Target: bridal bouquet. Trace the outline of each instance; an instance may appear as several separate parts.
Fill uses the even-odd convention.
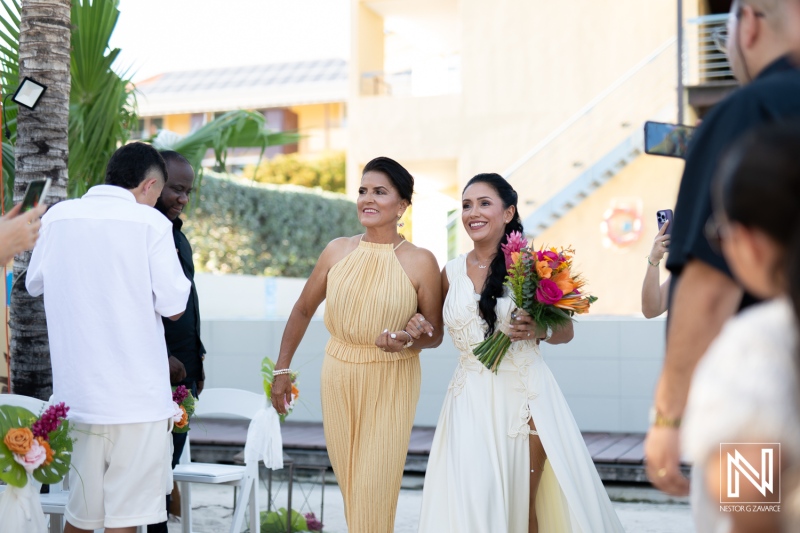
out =
[[[20,407],[5,405],[0,407],[0,479],[9,485],[0,495],[0,529],[6,533],[46,533],[46,522],[39,497],[39,491],[42,484],[57,484],[64,478],[70,468],[73,440],[69,437],[70,427],[66,419],[69,409],[63,402],[49,407],[38,417],[28,410]]]
[[[173,414],[173,433],[185,433],[189,431],[189,419],[194,415],[195,409],[195,399],[191,393],[183,384],[173,388],[172,396],[174,413]]]
[[[264,389],[268,399],[271,397],[271,391],[274,378],[275,363],[269,358],[265,357],[262,361],[262,367],[261,371],[263,380]],[[291,394],[291,401],[286,406],[287,415],[280,415],[280,420],[281,422],[285,421],[286,416],[290,414],[299,396],[299,391],[297,383],[299,372],[292,372],[290,376],[292,385]]]
[[[572,260],[573,250],[561,248],[541,249],[537,251],[529,247],[527,241],[520,232],[512,232],[502,247],[508,272],[505,283],[517,308],[526,311],[538,327],[556,329],[570,322],[575,314],[587,313],[591,304],[597,301],[596,297],[581,293],[585,282],[580,276],[572,273]],[[479,344],[473,351],[474,355],[489,369],[495,372],[511,344],[511,340],[507,334],[497,329],[493,335]]]

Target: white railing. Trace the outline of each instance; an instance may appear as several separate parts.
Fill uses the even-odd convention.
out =
[[[661,116],[665,110],[674,110],[677,103],[676,85],[677,77],[677,39],[672,37],[624,74],[549,134],[505,171],[504,176],[511,181],[518,193],[521,213],[524,217],[557,193],[575,178],[631,135],[632,129],[641,127],[644,121],[651,119],[674,120],[673,115]]]
[[[717,45],[714,39],[715,32],[725,32],[729,14],[711,15],[694,18],[687,21],[685,39],[685,51],[683,60],[686,85],[692,86],[712,84],[720,82],[728,83],[733,81],[733,75],[729,61],[725,54]]]

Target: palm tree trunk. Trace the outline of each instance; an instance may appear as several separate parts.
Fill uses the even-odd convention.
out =
[[[50,177],[52,182],[47,202],[51,204],[66,198],[67,182],[69,97],[70,89],[70,0],[22,0],[19,52],[21,81],[26,75],[48,87],[35,110],[19,109],[15,156],[16,177],[14,187],[15,202],[21,200],[29,181]],[[10,321],[11,383],[12,392],[47,400],[52,392],[52,375],[43,299],[30,297],[25,288],[25,274],[30,258],[30,251],[14,257],[14,283],[11,293]]]

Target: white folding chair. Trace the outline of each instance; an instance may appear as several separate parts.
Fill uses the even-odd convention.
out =
[[[241,466],[191,462],[190,442],[192,432],[203,431],[197,426],[190,432],[181,458],[173,473],[174,480],[178,482],[181,498],[181,520],[183,533],[191,533],[192,520],[190,483],[199,483],[234,486],[237,494],[230,532],[235,533],[241,531],[245,510],[249,504],[250,532],[260,532],[260,516],[258,504],[258,490],[259,486],[258,461]],[[201,397],[196,404],[195,416],[214,416],[218,415],[239,417],[251,420],[259,410],[266,406],[265,395],[237,389],[216,388],[218,389],[204,389]]]
[[[62,533],[64,525],[63,522],[68,496],[68,490],[63,483],[59,483],[49,486],[49,493],[40,495],[43,510],[45,514],[50,515],[50,533]],[[38,416],[48,405],[48,403],[39,399],[20,395],[10,394],[0,394],[0,405],[5,405],[21,407],[30,411]],[[6,486],[0,486],[0,491],[4,490]]]

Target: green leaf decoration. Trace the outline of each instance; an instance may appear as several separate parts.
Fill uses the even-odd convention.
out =
[[[73,440],[69,436],[69,421],[64,420],[56,431],[51,432],[48,436],[50,445],[53,452],[53,460],[49,465],[40,467],[33,472],[33,478],[44,484],[54,484],[60,482],[68,472],[71,464],[71,454],[73,450]]]
[[[27,483],[27,473],[23,467],[15,461],[12,453],[0,438],[0,480],[12,486],[23,488]],[[16,428],[29,427],[36,418],[34,414],[28,410],[20,407],[4,405],[6,406],[0,406],[0,436],[4,437],[9,429]]]
[[[277,511],[265,511],[261,512],[261,533],[284,533],[287,529],[288,512],[285,508],[281,508]],[[292,530],[299,533],[308,531],[308,527],[306,519],[297,510],[291,510],[291,516]]]

